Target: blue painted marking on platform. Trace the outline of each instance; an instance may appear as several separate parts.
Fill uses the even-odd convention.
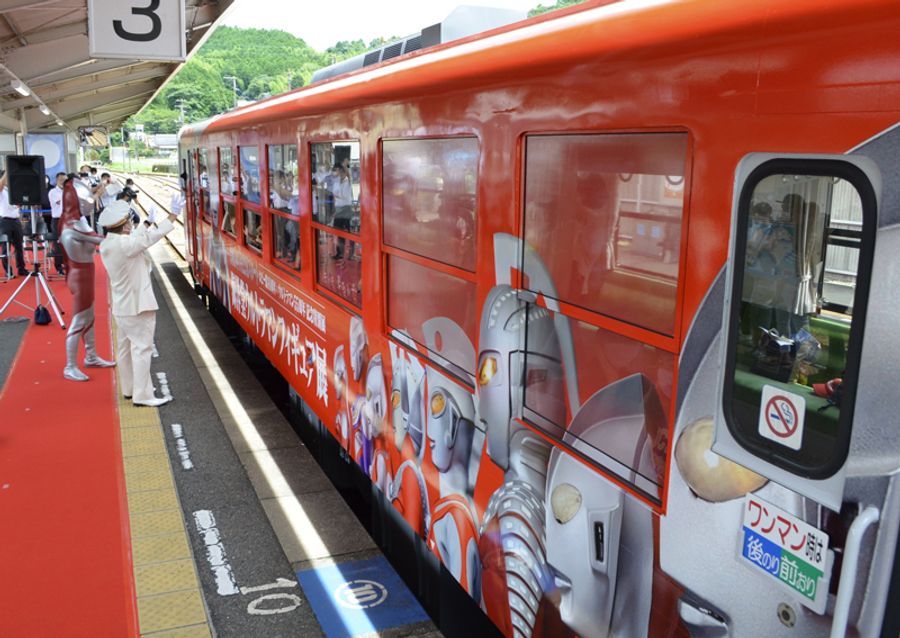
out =
[[[350,638],[357,635],[423,622],[430,620],[413,595],[383,556],[306,570],[297,571],[298,579],[327,638]]]

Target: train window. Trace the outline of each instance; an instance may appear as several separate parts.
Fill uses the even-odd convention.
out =
[[[253,203],[260,203],[260,177],[259,154],[258,146],[241,146],[239,149],[239,161],[240,178],[238,181],[238,187],[241,197],[246,200]]]
[[[218,149],[213,149],[210,159],[210,163],[208,167],[209,173],[212,177],[208,179],[209,191],[208,207],[213,225],[217,226],[219,222],[219,206],[220,202],[219,189],[219,181],[217,178],[217,167]]]
[[[296,219],[273,213],[271,217],[273,231],[272,246],[274,258],[279,262],[294,270],[300,271],[299,230],[299,225]]]
[[[531,135],[526,143],[525,207],[525,241],[537,252],[549,272],[559,300],[666,335],[674,335],[682,228],[688,136],[680,133],[651,133],[643,134]]]
[[[359,206],[360,190],[360,150],[358,141],[341,141],[314,143],[310,145],[311,189],[313,225],[316,230],[316,258],[318,283],[358,307],[361,303],[361,279],[360,272],[361,244],[353,238],[360,232],[360,210]]]
[[[223,201],[223,217],[222,230],[234,238],[236,235],[236,208],[233,202],[229,201],[227,199]]]
[[[198,152],[199,174],[199,185],[201,193],[201,208],[204,222],[210,222],[212,217],[212,210],[210,205],[209,188],[209,172],[208,151],[201,147]]]
[[[195,163],[197,155],[195,150],[188,150],[188,171],[189,177],[192,187],[192,189],[195,193],[199,191],[199,183],[197,177],[198,174],[195,168]]]
[[[446,368],[452,367],[455,374],[463,378],[474,375],[475,355],[473,346],[477,332],[476,285],[474,281],[434,269],[394,255],[389,255],[387,279],[388,299],[388,323],[390,327],[405,333],[429,351],[430,358]]]
[[[237,182],[232,148],[228,147],[219,148],[220,166],[220,180],[221,194],[229,196],[233,196],[237,195]]]
[[[361,243],[333,235],[326,231],[316,229],[316,238],[317,278],[319,285],[332,292],[355,306],[360,307],[362,302],[361,285],[361,267],[362,247]],[[338,250],[339,243],[344,256],[338,259],[334,256]]]
[[[387,140],[383,142],[383,192],[384,242],[388,245],[473,272],[475,268],[476,240],[476,198],[479,155],[477,138],[436,139]]]
[[[672,353],[575,319],[568,319],[569,330],[560,332],[556,314],[535,305],[529,305],[527,310],[525,359],[523,375],[525,416],[528,421],[588,462],[617,477],[657,504],[661,503],[664,480],[668,419],[676,357]],[[566,363],[566,358],[561,355],[562,339],[571,339],[571,344],[578,356],[576,363]],[[572,413],[562,398],[579,396],[580,405]],[[602,430],[602,435],[577,435],[572,433],[595,431],[594,424]]]
[[[736,225],[731,312],[723,409],[730,432],[744,448],[789,471],[813,479],[828,478],[843,465],[848,451],[875,233],[875,196],[863,172],[845,162],[776,160],[764,164],[751,173],[741,195]]]
[[[268,147],[268,182],[269,186],[268,203],[271,208],[298,215],[299,211],[297,174],[297,147],[294,143],[284,145],[274,145]]]
[[[249,247],[259,252],[262,252],[262,238],[263,234],[262,215],[243,206],[243,233],[245,244]]]

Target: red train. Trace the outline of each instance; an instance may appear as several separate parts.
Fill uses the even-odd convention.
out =
[[[187,179],[190,265],[197,282],[220,300],[403,519],[506,636],[897,636],[900,588],[895,550],[900,522],[896,320],[900,274],[900,132],[900,5],[886,0],[698,1],[592,3],[409,54],[184,128],[179,144]]]

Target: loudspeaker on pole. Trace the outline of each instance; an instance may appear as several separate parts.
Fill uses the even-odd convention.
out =
[[[7,160],[7,167],[9,202],[14,205],[35,206],[41,206],[44,183],[44,177],[45,169],[43,156],[33,155],[8,155]]]

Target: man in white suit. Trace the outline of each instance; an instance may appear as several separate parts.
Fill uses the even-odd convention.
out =
[[[170,215],[158,223],[158,227],[132,234],[128,203],[118,200],[105,207],[98,221],[109,233],[100,245],[100,254],[110,280],[112,313],[117,324],[117,355],[122,393],[126,398],[131,397],[135,405],[157,407],[171,400],[171,396],[156,398],[150,372],[157,304],[152,288],[150,273],[145,260],[146,251],[174,228],[175,215]]]

